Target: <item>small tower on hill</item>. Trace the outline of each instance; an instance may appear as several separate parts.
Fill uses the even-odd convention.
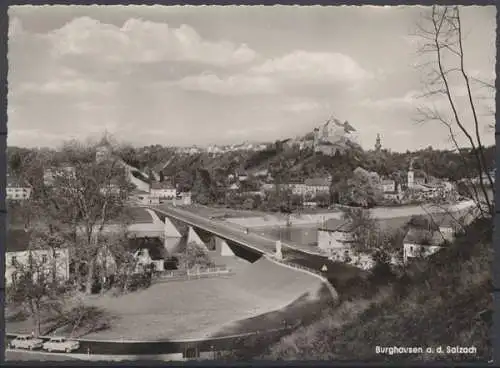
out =
[[[376,139],[375,147],[375,151],[378,152],[380,151],[382,147],[381,144],[381,140],[380,135],[378,132]]]

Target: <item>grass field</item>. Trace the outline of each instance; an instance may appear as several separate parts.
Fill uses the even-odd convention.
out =
[[[308,293],[315,295],[321,287],[321,279],[277,265],[263,258],[254,264],[247,264],[234,275],[228,278],[206,279],[156,284],[145,290],[117,297],[105,295],[96,297],[88,301],[89,305],[98,307],[119,318],[114,319],[109,329],[87,335],[86,338],[104,339],[145,340],[200,338],[214,335],[230,326],[232,334],[237,330],[241,333],[252,330],[252,324],[241,324],[237,322],[283,308]],[[280,327],[273,323],[272,328]]]

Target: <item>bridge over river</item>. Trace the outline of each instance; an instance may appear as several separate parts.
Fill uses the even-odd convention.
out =
[[[192,227],[197,228],[212,234],[224,240],[228,240],[250,249],[262,255],[271,256],[275,256],[276,252],[276,240],[264,236],[260,234],[254,233],[251,228],[247,234],[245,227],[232,223],[223,222],[219,220],[209,219],[185,210],[168,205],[150,205],[146,207],[169,218],[177,220]],[[294,244],[288,241],[286,242],[281,241],[283,248],[288,248],[296,251],[313,255],[321,255],[319,250],[316,252],[304,249],[300,244]]]

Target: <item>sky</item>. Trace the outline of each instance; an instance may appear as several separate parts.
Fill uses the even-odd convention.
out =
[[[420,39],[415,36],[416,25],[428,8],[404,6],[394,7],[353,6],[325,7],[276,6],[272,7],[216,6],[97,6],[13,6],[9,8],[8,144],[27,147],[56,146],[65,140],[100,135],[106,130],[117,139],[137,146],[158,144],[179,146],[240,143],[244,141],[269,141],[303,135],[333,116],[354,126],[362,146],[371,149],[379,132],[383,147],[396,151],[416,150],[431,145],[436,148],[451,148],[448,129],[437,121],[419,122],[418,108],[433,106],[446,114],[451,111],[442,97],[421,98],[427,76],[419,66],[430,60],[419,54]],[[495,77],[495,6],[460,8],[464,33],[465,67],[472,76],[493,84]],[[480,130],[484,144],[494,144],[494,134],[487,124],[493,124],[494,91],[476,83],[473,90],[481,125]],[[458,78],[453,78],[451,86],[461,115],[469,128],[472,121],[463,86]],[[467,142],[459,137],[460,144]]]

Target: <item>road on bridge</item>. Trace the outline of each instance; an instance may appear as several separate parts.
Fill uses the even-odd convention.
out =
[[[270,255],[274,255],[276,248],[276,240],[270,239],[256,233],[252,233],[250,228],[248,234],[244,232],[243,228],[239,228],[232,224],[223,223],[219,221],[211,220],[187,211],[167,205],[148,206],[148,207],[170,217],[175,218],[188,224],[213,233],[221,237],[241,244],[265,254]],[[320,252],[310,252],[288,242],[282,242],[283,248],[290,248],[300,252],[311,254],[318,256]]]

